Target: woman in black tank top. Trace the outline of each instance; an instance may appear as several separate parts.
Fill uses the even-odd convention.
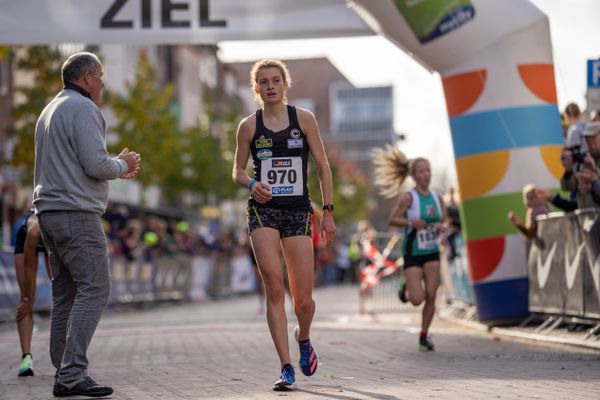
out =
[[[315,306],[312,296],[314,277],[314,259],[311,222],[312,212],[307,173],[308,153],[312,154],[320,180],[324,212],[320,227],[320,237],[324,244],[334,239],[336,230],[333,215],[331,172],[314,115],[308,111],[287,105],[286,92],[291,82],[287,68],[282,62],[275,60],[261,60],[254,65],[251,72],[252,89],[261,109],[242,120],[238,128],[233,177],[234,181],[250,190],[247,212],[248,227],[253,249],[266,292],[268,325],[281,365],[281,377],[273,384],[273,391],[295,390],[295,372],[289,354],[287,322],[284,303],[285,289],[280,256],[281,248],[286,262],[291,294],[298,323],[294,330],[294,335],[299,346],[300,356],[299,365],[303,374],[310,376],[315,373],[318,365],[317,355],[309,337]],[[250,178],[246,171],[247,160],[252,156],[254,177]]]

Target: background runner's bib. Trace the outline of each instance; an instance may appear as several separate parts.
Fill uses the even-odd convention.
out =
[[[417,246],[418,250],[437,250],[437,246],[438,232],[437,225],[429,225],[423,229],[417,230],[416,234],[417,242]]]
[[[417,230],[412,228],[406,228],[403,243],[403,253],[406,255],[426,255],[438,252],[438,225],[441,221],[442,217],[439,196],[436,192],[431,190],[428,196],[423,196],[416,189],[410,190],[411,199],[411,205],[405,214],[405,218],[411,222],[417,219],[424,220],[428,225],[426,228]]]

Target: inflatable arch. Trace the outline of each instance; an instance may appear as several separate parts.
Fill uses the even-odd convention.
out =
[[[442,78],[452,136],[458,181],[462,202],[463,224],[473,288],[479,320],[492,322],[518,319],[528,314],[528,284],[524,243],[507,219],[509,210],[522,208],[522,188],[528,183],[550,188],[556,187],[562,173],[559,156],[563,141],[557,104],[548,18],[528,1],[512,1],[509,8],[504,2],[485,0],[400,0],[380,2],[354,0],[355,9],[376,32],[385,36],[409,53],[426,67],[438,71]]]
[[[512,0],[509,7],[505,2],[490,0],[116,0],[96,0],[82,5],[79,0],[0,0],[0,44],[81,42],[88,43],[215,43],[222,40],[275,39],[381,34],[409,53],[425,67],[439,72],[442,76],[453,143],[459,187],[462,198],[463,225],[472,282],[479,319],[490,322],[514,320],[527,315],[528,284],[524,243],[506,218],[510,209],[522,209],[521,190],[526,183],[533,183],[545,187],[556,187],[561,174],[559,156],[562,140],[555,86],[548,18],[527,0]]]

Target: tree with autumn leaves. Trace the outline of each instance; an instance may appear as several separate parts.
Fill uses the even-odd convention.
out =
[[[242,200],[247,196],[247,192],[233,183],[231,177],[237,125],[242,116],[232,107],[222,107],[217,114],[210,101],[201,113],[196,126],[180,128],[173,85],[169,83],[159,87],[154,67],[145,57],[140,57],[134,79],[128,83],[122,93],[106,91],[104,105],[112,110],[116,123],[109,128],[109,133],[117,139],[110,141],[109,152],[117,154],[124,146],[142,154],[142,167],[138,180],[144,187],[159,186],[169,206],[180,206],[179,200],[184,193],[192,193],[200,198],[203,205],[214,199],[217,191],[216,200],[236,198]],[[34,160],[34,133],[36,120],[44,107],[62,88],[60,68],[65,58],[56,48],[47,46],[29,46],[15,50],[14,57],[15,67],[31,76],[33,85],[15,88],[21,100],[12,109],[13,122],[8,132],[16,144],[12,162],[24,171],[23,185],[31,185]],[[367,183],[357,171],[352,170],[352,165],[341,161],[336,156],[329,156],[334,184],[334,202],[336,206],[336,220],[342,222],[366,217],[367,193]],[[311,162],[310,183],[311,193],[316,197],[320,192],[317,177]]]
[[[22,171],[22,183],[30,185],[33,179],[35,124],[41,112],[47,104],[62,88],[61,75],[61,67],[64,59],[56,47],[42,46],[29,46],[21,48],[11,49],[9,57],[12,57],[16,69],[27,73],[28,80],[32,83],[15,86],[15,101],[11,111],[12,122],[7,130],[7,134],[14,142],[14,151],[12,157],[11,164]]]
[[[169,83],[160,88],[157,83],[155,69],[145,57],[140,57],[135,78],[128,83],[124,94],[108,92],[106,98],[107,104],[114,113],[116,124],[108,129],[117,136],[117,141],[108,148],[113,152],[117,152],[119,148],[128,147],[142,155],[142,167],[138,180],[146,187],[153,185],[159,186],[167,201],[174,205],[182,194],[187,192],[199,195],[205,203],[217,184],[221,185],[223,195],[231,195],[234,189],[229,170],[225,167],[218,171],[217,162],[223,163],[223,151],[218,139],[211,134],[207,121],[211,117],[200,118],[195,127],[181,128],[178,119],[173,85]],[[228,120],[234,120],[238,118],[235,113],[229,112],[220,116],[221,128],[231,126]]]

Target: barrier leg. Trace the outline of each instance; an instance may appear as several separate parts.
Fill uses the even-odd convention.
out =
[[[545,329],[543,333],[549,333],[553,330],[557,328],[564,320],[564,318],[562,317],[554,317],[557,319],[546,329]]]
[[[537,328],[536,328],[534,332],[537,333],[538,333],[542,332],[545,328],[556,320],[556,317],[552,316],[550,316]]]
[[[600,331],[600,323],[598,323],[598,324],[588,330],[584,338],[584,340],[586,340]]]

